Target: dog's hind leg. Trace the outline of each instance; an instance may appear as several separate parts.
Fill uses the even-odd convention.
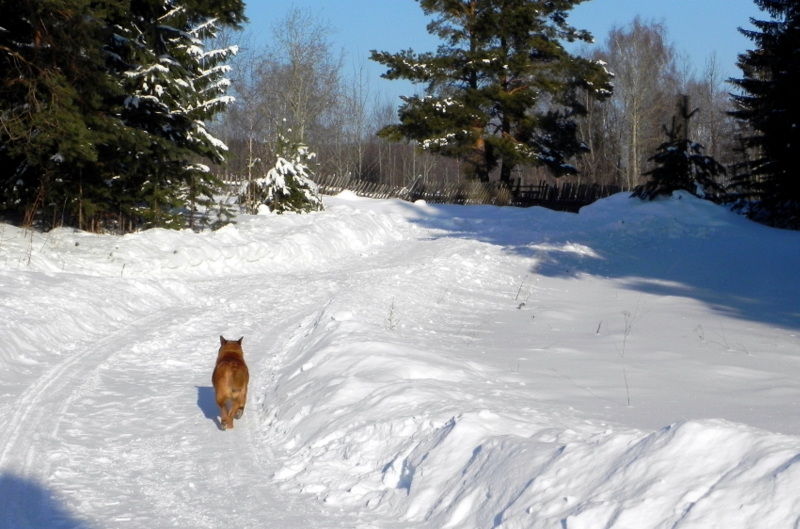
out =
[[[241,418],[244,410],[245,402],[245,394],[240,390],[235,392],[231,399],[231,407],[229,415],[231,422],[231,427],[233,427],[232,424],[234,418],[237,419]]]
[[[228,407],[228,401],[227,397],[218,395],[217,398],[217,404],[220,409],[220,429],[223,430],[227,429],[229,426],[232,427],[232,419],[231,419]]]
[[[241,418],[243,414],[245,408],[247,395],[247,387],[245,386],[238,394],[236,400],[235,398],[238,408],[235,414],[235,417],[237,420]]]

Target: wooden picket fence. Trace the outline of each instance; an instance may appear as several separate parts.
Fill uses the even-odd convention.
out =
[[[580,208],[593,202],[621,191],[620,186],[565,182],[556,184],[545,182],[533,185],[514,184],[510,188],[497,182],[486,183],[469,181],[447,184],[425,182],[418,178],[411,186],[400,187],[337,176],[318,176],[315,180],[322,194],[335,195],[344,191],[349,191],[359,196],[373,198],[397,198],[409,201],[424,200],[429,203],[506,205],[521,207],[540,206],[555,210],[577,212]]]
[[[345,177],[341,176],[331,175],[324,176],[320,175],[316,175],[313,180],[317,185],[321,194],[328,195],[335,195],[345,191],[349,191],[359,196],[378,199],[395,198],[408,199],[408,189],[403,187],[390,186],[390,185]]]

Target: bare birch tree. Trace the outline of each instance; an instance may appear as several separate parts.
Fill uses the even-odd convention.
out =
[[[679,78],[675,62],[675,49],[667,42],[666,29],[662,23],[646,22],[637,17],[628,27],[611,29],[604,52],[610,69],[615,74],[611,113],[614,130],[618,131],[620,148],[619,163],[620,184],[625,188],[631,189],[638,185],[646,167],[647,160],[661,141],[660,135],[662,123],[666,123],[673,107],[674,98],[678,91]]]
[[[236,102],[217,126],[224,130],[231,152],[230,170],[251,180],[262,176],[269,170],[278,137],[283,134],[293,141],[307,144],[314,150],[329,133],[340,103],[341,85],[342,53],[337,53],[329,39],[332,29],[307,10],[292,9],[271,28],[272,41],[262,45],[255,45],[252,36],[244,39],[245,43],[234,64],[233,85]]]
[[[318,20],[310,11],[295,8],[289,11],[286,17],[273,28],[276,43],[272,58],[273,63],[269,73],[273,78],[270,82],[279,84],[273,88],[294,138],[307,143],[312,141],[314,134],[324,127],[324,116],[334,110],[339,100],[343,62],[343,52],[336,52],[329,38],[332,30],[328,25]]]

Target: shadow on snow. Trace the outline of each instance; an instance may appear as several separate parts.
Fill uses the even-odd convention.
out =
[[[218,418],[219,412],[219,407],[217,406],[214,388],[210,386],[196,386],[197,390],[197,404],[206,418],[214,422],[218,429],[220,425]]]
[[[0,476],[0,522],[0,529],[89,529],[95,526],[80,520],[72,514],[55,498],[53,493],[43,486],[30,479],[12,475],[6,474]]]
[[[731,317],[800,330],[800,283],[795,275],[800,260],[800,233],[765,227],[730,212],[710,209],[722,207],[696,199],[687,200],[689,208],[665,203],[652,215],[630,214],[639,205],[628,206],[618,198],[611,206],[620,205],[618,215],[609,213],[609,205],[599,214],[572,214],[536,208],[505,208],[498,214],[499,208],[491,206],[425,206],[424,213],[415,222],[428,228],[443,230],[442,237],[468,238],[503,247],[505,251],[532,259],[531,273],[551,277],[579,279],[587,275],[615,280],[623,288],[655,295],[692,298],[702,302],[714,311]],[[668,214],[669,208],[675,209],[675,217]]]

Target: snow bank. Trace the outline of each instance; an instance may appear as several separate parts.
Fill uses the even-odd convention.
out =
[[[529,528],[534,527],[594,528],[599,527],[708,528],[794,527],[800,520],[800,440],[716,419],[683,421],[650,433],[517,406],[489,389],[484,374],[451,358],[373,339],[381,330],[361,328],[348,318],[323,313],[304,330],[305,343],[286,354],[294,359],[265,400],[268,419],[263,431],[284,463],[274,476],[289,490],[311,494],[340,509],[369,508],[412,526]]]
[[[264,436],[275,441],[285,465],[274,475],[288,489],[313,494],[339,508],[369,507],[411,524],[429,527],[582,528],[607,527],[722,527],[795,526],[800,520],[800,498],[795,494],[800,481],[800,440],[721,420],[683,420],[652,433],[545,411],[505,400],[491,385],[482,369],[441,351],[419,350],[403,343],[377,326],[369,327],[324,311],[302,331],[304,338],[285,354],[294,360],[265,399],[268,415]],[[496,244],[506,240],[505,250],[515,250],[529,235],[529,225],[542,224],[545,243],[527,244],[541,267],[615,259],[605,249],[622,249],[644,260],[654,244],[677,241],[668,251],[678,253],[694,240],[731,244],[730,236],[752,245],[762,235],[797,244],[798,235],[764,229],[708,203],[680,194],[674,200],[645,203],[617,196],[584,209],[579,216],[541,211],[512,211],[510,215],[524,217],[525,225],[484,226],[500,215],[495,208],[476,208],[467,216],[462,208],[420,206],[408,215],[416,222]],[[695,268],[675,275],[674,280],[714,283],[713,274]],[[690,258],[703,263],[718,247],[710,246]],[[655,275],[645,268],[664,264],[646,262],[628,272]],[[780,267],[781,280],[790,281],[788,263]],[[492,273],[498,273],[494,256],[488,258]],[[462,268],[469,258],[460,257]]]
[[[360,252],[366,252],[396,240],[401,236],[392,217],[374,213],[360,214],[356,211],[343,211],[336,215],[313,214],[294,216],[271,216],[266,222],[257,216],[241,215],[237,224],[229,225],[215,232],[201,232],[155,229],[123,236],[100,236],[63,228],[43,234],[31,232],[10,226],[3,226],[0,241],[5,268],[53,273],[72,273],[91,276],[179,278],[211,276],[218,274],[270,273],[319,267],[342,258],[357,258]]]

